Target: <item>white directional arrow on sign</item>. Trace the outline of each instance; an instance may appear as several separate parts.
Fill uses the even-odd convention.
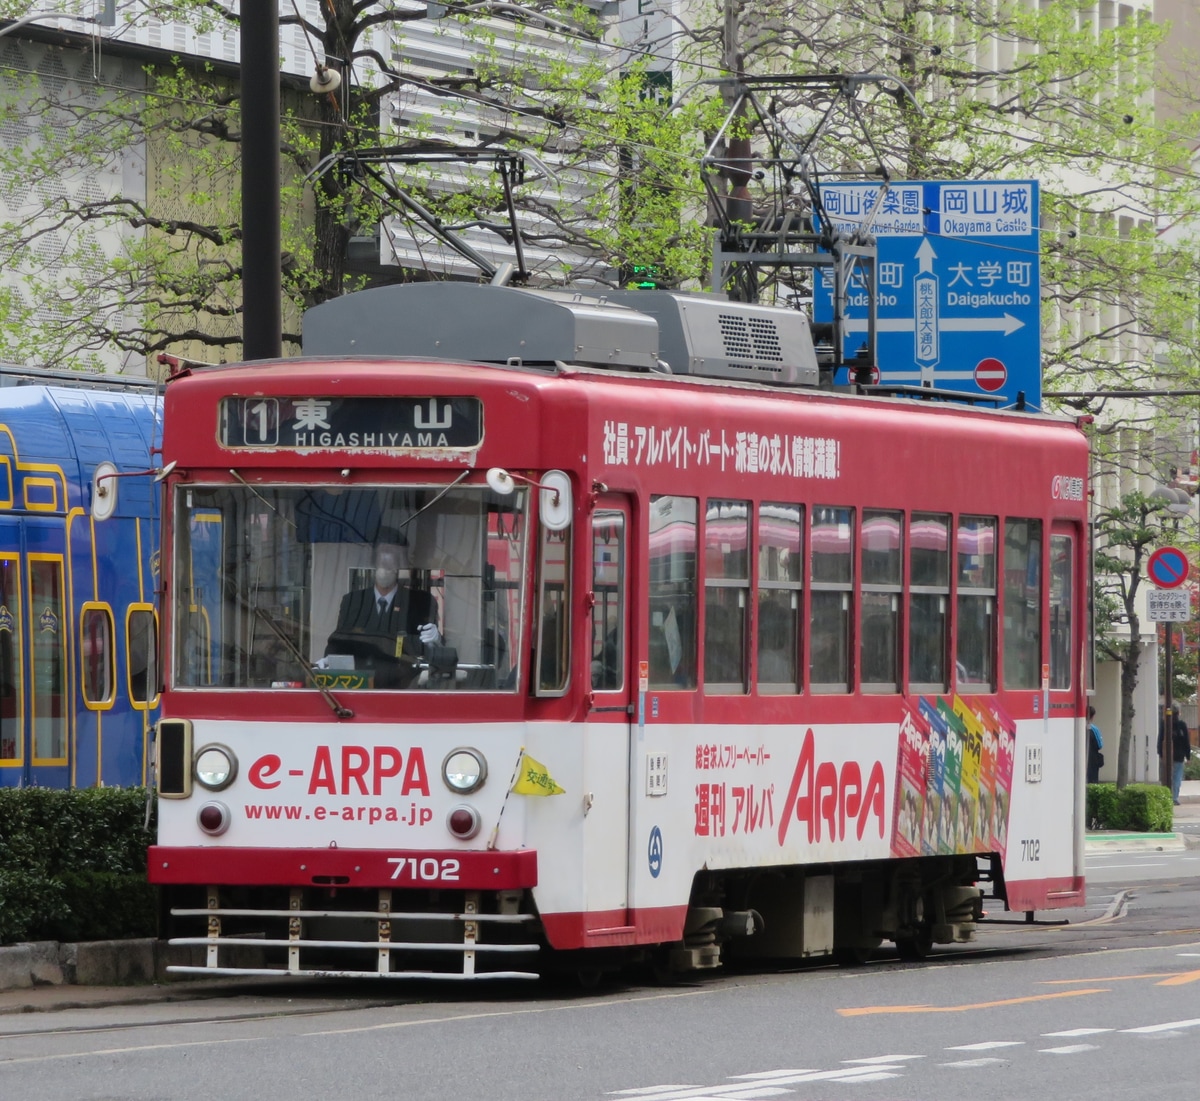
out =
[[[933,266],[932,262],[937,256],[928,237],[924,237],[916,253],[916,257],[919,262],[919,272],[923,273],[933,271]]]
[[[1006,312],[1000,317],[968,317],[952,318],[940,317],[938,329],[943,332],[999,332],[1007,336],[1023,327],[1026,323]],[[915,328],[914,318],[878,318],[876,326],[878,332],[913,332]],[[851,332],[865,332],[867,328],[866,318],[851,318],[846,320],[846,331]]]

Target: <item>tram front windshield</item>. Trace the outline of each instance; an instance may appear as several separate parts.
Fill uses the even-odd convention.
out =
[[[259,689],[306,688],[436,691],[458,690],[515,691],[521,639],[527,494],[522,490],[503,497],[480,485],[418,485],[357,488],[227,485],[176,488],[173,600],[173,686],[183,688]]]

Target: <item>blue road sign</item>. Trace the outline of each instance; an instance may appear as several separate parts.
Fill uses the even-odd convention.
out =
[[[1172,546],[1156,549],[1147,559],[1147,574],[1151,581],[1160,588],[1168,589],[1178,587],[1188,578],[1189,564],[1186,554],[1179,548]]]
[[[1040,280],[1038,222],[1039,197],[1037,181],[991,181],[983,182],[904,182],[890,185],[870,225],[877,242],[877,349],[881,384],[929,385],[993,397],[1002,405],[1014,404],[1020,391],[1030,406],[1041,404]],[[821,196],[830,220],[844,234],[858,229],[880,193],[879,184],[835,184],[821,187]],[[844,351],[850,359],[866,337],[867,292],[856,277],[847,297],[851,332]],[[814,296],[814,320],[832,320],[832,276],[828,269],[820,269]],[[844,369],[836,381],[848,381]]]

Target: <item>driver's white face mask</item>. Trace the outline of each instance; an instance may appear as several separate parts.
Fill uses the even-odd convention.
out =
[[[377,568],[375,572],[375,583],[380,591],[387,591],[396,585],[398,578],[398,571],[384,568]]]

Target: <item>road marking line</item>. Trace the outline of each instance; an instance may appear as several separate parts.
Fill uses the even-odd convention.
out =
[[[691,990],[664,994],[625,997],[606,1001],[591,1001],[565,1005],[541,1006],[448,1015],[336,1029],[321,1030],[303,1034],[303,1037],[354,1034],[439,1024],[448,1024],[502,1017],[512,1017],[568,1011],[600,1009],[607,1007],[639,1003],[672,998],[697,996],[703,994],[704,990]]]
[[[1155,984],[1159,986],[1176,986],[1188,984],[1193,982],[1200,981],[1200,970],[1180,973]]]
[[[1018,1046],[1023,1046],[1025,1041],[986,1041],[970,1044],[947,1047],[946,1050],[951,1051],[979,1051]]]
[[[1042,1034],[1046,1038],[1068,1038],[1100,1034],[1115,1031],[1111,1028],[1097,1027],[1099,1028],[1079,1028]]]
[[[1003,1064],[1005,1060],[995,1057],[983,1057],[975,1059],[963,1060],[938,1064],[941,1067],[961,1069],[974,1068],[979,1068]]]
[[[803,1068],[799,1069],[785,1069],[728,1076],[730,1079],[768,1080],[796,1075],[819,1073],[814,1069]]]
[[[1089,989],[1028,996],[989,1002],[949,1006],[916,1005],[858,1007],[836,1010],[840,1016],[853,1017],[869,1015],[892,1014],[948,1013],[1009,1006],[1043,1001],[1067,997],[1079,996],[1110,992],[1104,988]]]
[[[1182,1029],[1200,1026],[1200,1018],[1181,1021],[1169,1022],[1161,1025],[1145,1026],[1120,1030],[1125,1033],[1140,1034],[1147,1034]]]
[[[1082,1053],[1088,1051],[1099,1050],[1098,1045],[1086,1044],[1071,1045],[1046,1049],[1038,1049],[1040,1053],[1062,1055],[1069,1055]]]
[[[649,1101],[735,1101],[758,1088],[747,1083],[744,1079],[760,1079],[763,1088],[819,1081],[871,1082],[899,1076],[905,1068],[898,1064],[864,1067],[850,1067],[833,1070],[789,1070],[764,1072],[735,1076],[743,1081],[731,1081],[726,1085],[685,1087],[650,1087],[640,1090],[619,1092],[622,1097],[645,1097]]]
[[[616,1091],[609,1091],[607,1096],[616,1096],[633,1095],[646,1096],[663,1092],[705,1088],[699,1085],[677,1084],[662,1085],[634,1088]]]
[[[20,1064],[81,1058],[92,1056],[106,1056],[196,1047],[217,1046],[226,1044],[268,1042],[273,1038],[265,1036],[258,1036],[144,1045],[32,1056],[0,1059],[0,1068]]]
[[[847,1059],[841,1060],[841,1062],[851,1064],[872,1064],[889,1063],[906,1060],[916,1060],[925,1058],[925,1055],[902,1054],[891,1055],[854,1059]]]
[[[1177,972],[1162,972],[1158,973],[1144,973],[1140,975],[1129,975],[1094,977],[1076,979],[1038,980],[1038,985],[1066,985],[1080,983],[1087,983],[1141,980],[1155,978],[1168,978],[1179,973]]]
[[[755,1101],[760,1098],[767,1098],[793,1094],[794,1091],[785,1088],[766,1086],[748,1087],[727,1096],[734,1101]]]

